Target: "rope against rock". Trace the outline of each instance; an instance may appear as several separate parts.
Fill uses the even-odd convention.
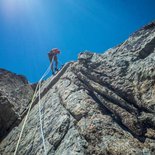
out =
[[[44,77],[47,76],[50,71],[51,66],[53,61],[53,58],[52,61],[47,69],[39,81],[37,85],[31,101],[28,111],[23,124],[22,127],[19,137],[15,150],[14,155],[16,155],[18,150],[18,149],[21,139],[23,133],[26,123],[27,120],[31,109],[35,98],[36,97],[38,86],[39,88],[39,111],[40,111],[39,114],[39,116],[41,111],[40,110],[41,109],[40,106],[40,85]],[[47,151],[46,150],[44,137],[43,133],[42,124],[42,120],[41,120],[40,121],[41,127],[41,131],[43,143],[44,147],[45,155],[48,153],[46,153]],[[40,120],[41,118],[41,117],[40,115]]]
[[[15,155],[17,154],[18,146],[19,148],[19,143],[20,143],[24,128],[26,124],[26,122],[27,120],[31,109],[34,101],[36,98],[34,97],[37,97],[37,90],[42,81],[45,76],[47,76],[50,71],[51,67],[51,64],[53,63],[51,63],[48,68],[39,81],[36,87],[35,92],[32,98],[28,111],[23,124],[20,134],[16,147],[14,154]],[[69,62],[71,63],[68,63],[65,65],[64,66],[61,70],[56,77],[55,76],[51,82],[53,82],[49,84],[51,88],[52,86],[54,86],[52,85],[58,81],[57,76],[59,77],[61,77],[65,71],[69,66],[69,65],[73,63],[74,62]],[[41,119],[40,120],[41,132],[42,136],[41,134],[42,137],[44,149],[44,153],[48,152],[46,150],[44,135],[43,132],[42,123],[42,119]],[[40,101],[41,95],[40,90],[38,95],[40,95],[39,98]],[[41,108],[38,110],[41,111]],[[41,117],[41,116],[40,114],[40,119]]]
[[[42,122],[41,109],[40,96],[40,90],[41,82],[39,85],[39,101],[38,105],[39,109],[39,115],[40,127],[41,135],[43,143],[44,150],[44,154],[47,155],[46,145],[45,144],[45,139],[44,135]]]

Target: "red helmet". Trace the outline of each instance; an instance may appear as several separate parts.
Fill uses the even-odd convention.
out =
[[[57,48],[53,48],[52,51],[53,53],[58,54],[60,53],[60,50]]]

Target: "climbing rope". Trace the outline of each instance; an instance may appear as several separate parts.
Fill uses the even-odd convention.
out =
[[[17,153],[18,147],[19,147],[19,143],[20,143],[23,132],[25,125],[29,115],[31,108],[35,98],[36,92],[37,94],[38,84],[35,90],[34,94],[31,101],[28,111],[23,124],[22,127],[19,137],[15,150],[14,155],[18,154]]]
[[[22,127],[19,137],[15,150],[14,155],[16,155],[18,150],[18,149],[21,139],[26,123],[31,109],[36,96],[37,96],[37,90],[39,86],[39,115],[40,121],[41,135],[43,143],[44,149],[44,154],[46,155],[47,153],[45,145],[45,139],[44,137],[42,124],[41,113],[40,98],[40,88],[42,80],[47,76],[50,71],[51,66],[53,61],[53,58],[49,66],[45,72],[40,79],[37,85],[31,101],[28,111],[23,124]]]
[[[47,155],[47,152],[45,143],[45,139],[43,131],[43,124],[42,126],[43,122],[42,124],[41,110],[40,96],[40,88],[41,82],[39,85],[39,105],[38,103],[39,109],[39,113],[40,127],[41,135],[43,143],[44,150],[44,154]]]

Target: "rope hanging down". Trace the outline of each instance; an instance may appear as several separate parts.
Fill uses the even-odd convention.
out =
[[[44,154],[47,155],[46,145],[45,144],[45,140],[43,132],[42,120],[41,116],[41,112],[40,97],[40,88],[42,80],[47,76],[50,71],[53,60],[52,58],[52,61],[47,69],[40,79],[37,85],[31,101],[28,111],[23,124],[22,127],[19,137],[15,150],[14,155],[16,155],[18,150],[18,149],[21,139],[26,123],[31,109],[34,101],[35,99],[36,96],[37,98],[37,90],[39,87],[39,111],[40,125],[41,135],[43,143],[44,149]]]
[[[44,154],[47,155],[47,151],[46,148],[44,135],[43,130],[42,120],[41,113],[41,109],[40,96],[40,88],[41,82],[39,85],[39,104],[38,102],[39,110],[39,115],[40,127],[41,135],[43,143],[44,150]]]

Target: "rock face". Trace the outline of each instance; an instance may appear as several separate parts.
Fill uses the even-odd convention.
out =
[[[48,155],[133,155],[155,155],[155,23],[151,23],[133,34],[125,42],[114,48],[110,49],[103,54],[99,54],[88,52],[80,53],[77,62],[72,62],[59,74],[44,81],[41,88],[41,107],[43,131],[45,139],[46,149]],[[17,154],[22,155],[39,155],[44,154],[43,146],[40,129],[38,105],[37,102],[32,109],[28,118],[18,149]],[[19,125],[20,126],[14,128],[4,140],[0,143],[0,155],[11,155],[14,153],[20,131],[23,124],[23,120]]]
[[[3,69],[0,69],[0,140],[2,140],[11,129],[18,124],[23,116],[26,109],[31,99],[33,92],[32,88],[29,85],[25,77],[21,76],[22,75],[17,75]]]

